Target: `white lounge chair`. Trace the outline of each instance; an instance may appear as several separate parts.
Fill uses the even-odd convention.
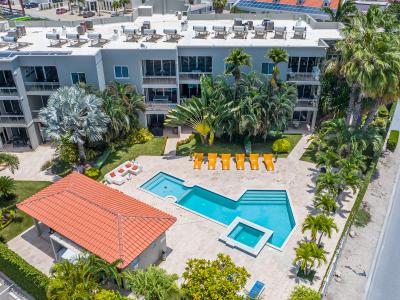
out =
[[[122,185],[126,180],[125,178],[119,175],[114,171],[107,173],[104,179],[110,184]]]

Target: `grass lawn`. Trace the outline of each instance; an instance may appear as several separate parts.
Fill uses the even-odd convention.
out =
[[[300,159],[300,160],[313,163],[316,163],[316,157],[315,157],[317,150],[316,144],[312,143],[311,143],[304,153]]]
[[[207,153],[211,152],[222,153],[229,153],[233,154],[240,153],[244,153],[244,145],[241,143],[234,143],[236,142],[228,143],[215,140],[212,146],[196,143],[195,138],[192,141],[186,144],[180,146],[177,150],[177,155],[187,156],[194,152],[200,152]],[[252,143],[252,153],[272,153],[272,147],[273,141],[268,141],[264,143]],[[288,139],[291,143],[294,148],[302,136],[301,134],[284,134],[283,137]],[[289,153],[285,153],[277,155],[280,157],[287,157]]]
[[[41,181],[16,181],[16,191],[15,189],[16,197],[14,200],[8,201],[0,201],[0,208],[12,205],[25,199],[36,193],[51,184],[51,182]],[[31,217],[27,215],[23,212],[19,210],[17,210],[16,218],[7,227],[0,231],[0,241],[6,242],[10,240],[24,231],[33,225],[33,221]]]
[[[127,147],[123,147],[111,152],[106,161],[100,170],[100,180],[106,174],[119,165],[124,162],[128,160],[132,160],[141,155],[155,155],[153,156],[162,155],[164,151],[167,138],[161,137],[159,138],[155,138],[147,143],[141,144],[137,144]]]

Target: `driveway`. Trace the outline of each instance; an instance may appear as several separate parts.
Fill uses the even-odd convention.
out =
[[[20,164],[19,169],[13,174],[7,169],[0,171],[0,176],[9,176],[17,180],[47,181],[55,181],[60,178],[56,175],[51,174],[47,171],[41,171],[41,168],[45,163],[53,158],[55,152],[55,148],[51,146],[47,145],[40,145],[37,149],[33,151],[29,151],[18,153],[13,153],[19,158]]]

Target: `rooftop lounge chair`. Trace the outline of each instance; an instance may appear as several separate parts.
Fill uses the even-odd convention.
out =
[[[266,167],[268,171],[274,171],[274,167],[273,158],[272,154],[263,154],[263,159]]]
[[[249,298],[252,299],[259,299],[260,295],[261,295],[265,288],[265,284],[264,283],[260,281],[256,281],[253,285],[249,292]]]
[[[204,155],[203,153],[194,153],[194,169],[201,169],[201,166],[203,161]]]
[[[236,154],[236,166],[237,170],[244,170],[244,164],[245,158],[245,154]]]
[[[208,153],[208,169],[211,170],[215,170],[217,158],[217,153]]]
[[[250,154],[250,161],[251,169],[254,170],[258,170],[259,168],[259,154],[257,153],[253,154]]]
[[[227,153],[229,154],[221,154],[222,170],[229,170],[230,168],[230,162],[231,154]]]

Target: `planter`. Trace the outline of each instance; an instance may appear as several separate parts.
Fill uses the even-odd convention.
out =
[[[216,14],[220,14],[223,13],[223,8],[214,8],[214,10]]]

